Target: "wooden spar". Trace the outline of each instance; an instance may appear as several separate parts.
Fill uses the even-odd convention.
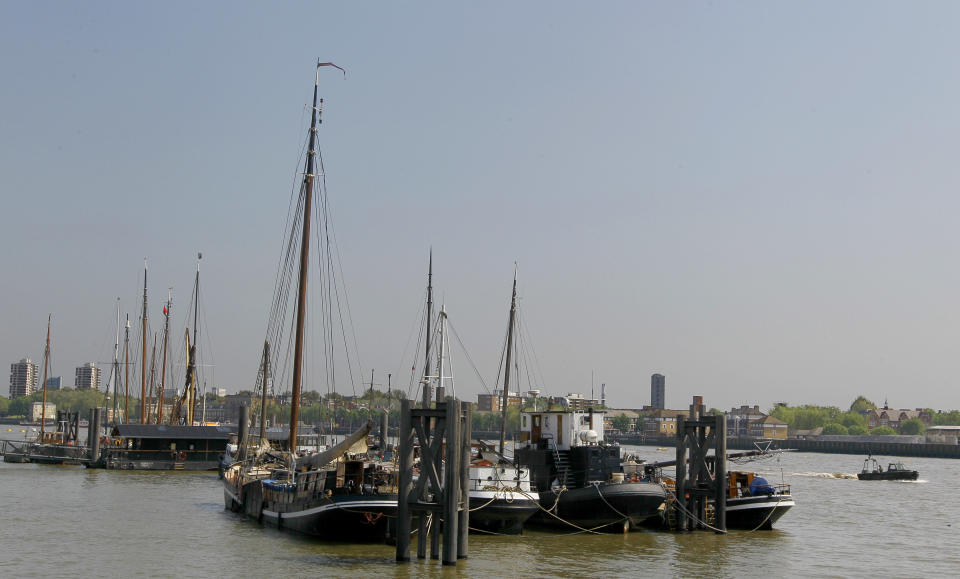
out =
[[[181,399],[183,401],[181,405],[186,404],[186,409],[185,424],[191,427],[193,419],[193,410],[191,404],[191,391],[194,380],[194,357],[195,345],[191,345],[189,329],[185,330],[186,356],[187,370],[184,388],[184,393]],[[177,412],[177,418],[179,418],[179,412]]]
[[[304,333],[306,306],[307,277],[309,262],[310,229],[312,212],[312,199],[315,166],[318,102],[319,67],[322,63],[318,63],[314,89],[310,131],[305,174],[303,184],[304,207],[298,280],[298,293],[296,315],[296,327],[289,439],[289,449],[292,454],[296,454],[297,442],[297,428],[299,420],[299,410],[301,391]]]
[[[115,339],[114,358],[112,370],[113,388],[113,398],[112,417],[114,425],[118,424],[118,420],[117,416],[119,408],[119,343],[120,321],[120,299],[118,296],[117,301],[116,332]],[[109,397],[109,384],[108,386],[108,399]]]
[[[47,391],[47,379],[49,363],[50,349],[50,330],[52,314],[48,314],[48,323],[44,356],[44,365],[42,399],[41,417],[40,426],[40,443],[44,442],[45,430],[45,426]]]
[[[165,383],[166,366],[169,324],[170,312],[172,305],[172,299],[168,290],[168,298],[166,307],[164,309],[164,318],[165,316],[163,336],[161,375],[160,392],[157,407],[156,424],[161,424],[163,419],[163,410]]]
[[[265,340],[263,353],[262,388],[260,414],[260,437],[261,445],[266,439],[266,392],[269,374],[269,342]]]
[[[425,351],[424,380],[422,398],[422,408],[426,409],[430,407],[431,399],[431,395],[428,376],[430,375],[431,363],[430,357],[431,335],[432,301],[432,247],[429,254],[426,318]]]
[[[142,326],[141,335],[142,339],[141,376],[140,424],[145,424],[147,421],[146,401],[147,397],[146,384],[146,354],[147,348],[146,344],[147,324],[147,265],[145,258],[144,263],[144,283],[142,313]]]
[[[198,252],[194,292],[194,308],[193,341],[191,345],[188,339],[189,360],[188,381],[186,386],[187,390],[187,425],[193,425],[196,403],[196,350],[198,346],[198,311],[200,295],[199,281],[200,263],[203,254]]]
[[[505,434],[506,428],[509,385],[513,346],[516,306],[517,268],[515,263],[515,274],[513,283],[510,312],[508,326],[508,333],[504,382],[501,403],[501,409],[502,417],[500,433],[500,440],[499,453],[501,458],[505,456]]]
[[[149,394],[148,396],[149,400],[155,400],[154,396],[156,353],[156,335],[155,333],[153,342],[151,358],[151,364],[149,384]],[[151,409],[149,403],[147,406],[146,423],[150,422]]]
[[[124,409],[124,424],[129,423],[129,332],[130,328],[129,315],[128,313],[126,318],[125,335],[124,351],[125,361],[125,386]]]

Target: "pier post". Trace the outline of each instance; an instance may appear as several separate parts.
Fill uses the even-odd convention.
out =
[[[716,486],[715,491],[715,499],[714,503],[716,515],[716,519],[715,528],[720,532],[726,531],[726,500],[728,483],[726,465],[726,415],[715,416],[717,424],[716,426],[717,432],[715,451],[714,476]]]
[[[443,493],[444,512],[443,529],[443,544],[442,551],[443,565],[456,565],[457,559],[459,511],[461,495],[460,490],[462,477],[460,472],[462,468],[461,459],[462,442],[460,430],[461,422],[461,402],[455,399],[451,399],[446,402],[447,425],[445,466],[444,471],[445,477]]]
[[[719,532],[726,532],[726,494],[727,490],[726,469],[726,422],[724,416],[705,416],[702,396],[694,396],[690,409],[690,417],[680,422],[677,429],[676,496],[678,507],[678,530],[692,530],[698,528],[712,528]],[[711,498],[716,519],[711,526],[706,520]],[[711,447],[715,453],[712,457],[707,454]]]
[[[94,408],[90,410],[90,416],[88,426],[88,437],[89,463],[95,463],[99,459],[100,451],[101,408]]]
[[[413,439],[413,431],[411,427],[410,400],[404,399],[401,402],[400,422],[398,436],[398,466],[399,470],[398,493],[398,512],[396,562],[405,562],[410,561],[410,548],[411,520],[409,504],[412,488],[412,470],[414,446]]]
[[[472,450],[471,444],[472,436],[472,406],[468,401],[462,404],[463,419],[461,437],[462,442],[461,459],[461,490],[460,499],[462,506],[459,513],[458,530],[457,559],[468,559],[469,506],[470,474],[470,465]]]
[[[460,528],[460,520],[469,523],[463,512],[469,508],[468,495],[463,484],[464,479],[468,479],[469,449],[464,447],[469,443],[469,406],[453,398],[434,408],[412,408],[408,401],[402,402],[398,456],[399,480],[397,539],[396,561],[410,561],[410,532],[413,516],[419,516],[421,530],[428,516],[432,517],[430,533],[431,559],[442,559],[443,565],[455,565],[461,554],[461,545],[466,556],[467,527]],[[414,436],[419,443],[420,453],[420,476],[413,485],[413,458]],[[427,533],[422,531],[418,537],[418,559],[426,558]]]

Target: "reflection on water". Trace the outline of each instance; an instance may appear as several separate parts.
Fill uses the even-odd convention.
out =
[[[264,527],[223,509],[220,483],[214,473],[103,471],[72,467],[0,463],[0,488],[3,492],[5,522],[0,528],[0,575],[12,577],[122,576],[127,577],[239,576],[288,577],[325,576],[456,577],[583,577],[640,575],[741,577],[760,573],[773,576],[866,576],[882,561],[884,575],[953,575],[960,559],[955,553],[960,508],[953,499],[955,475],[960,462],[943,459],[912,459],[904,461],[921,472],[921,481],[858,481],[843,474],[858,469],[861,456],[788,453],[775,460],[735,466],[791,485],[797,505],[782,519],[774,531],[733,531],[725,535],[706,532],[679,534],[644,531],[621,535],[564,535],[531,531],[520,537],[470,536],[469,557],[454,569],[429,560],[397,565],[390,546],[324,543]],[[654,461],[672,457],[673,451],[642,447],[630,449]]]

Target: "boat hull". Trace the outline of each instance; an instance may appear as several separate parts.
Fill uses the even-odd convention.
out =
[[[795,504],[791,495],[787,494],[766,495],[732,498],[728,498],[726,504],[726,525],[728,529],[771,530],[774,524]]]
[[[917,480],[919,475],[918,471],[887,471],[885,472],[862,472],[857,475],[859,480]]]
[[[508,491],[470,491],[470,515],[469,520],[471,531],[483,533],[508,534],[521,534],[525,522],[539,510],[536,500],[536,493],[525,495]]]
[[[613,530],[630,530],[659,515],[667,494],[661,485],[649,482],[624,482],[626,483],[594,484],[580,488],[540,492],[540,505],[550,513],[541,510],[530,519],[530,523],[569,528],[574,526],[593,530],[609,527]]]
[[[330,541],[361,542],[387,542],[393,540],[398,507],[398,498],[396,494],[326,495],[319,491],[302,498],[291,497],[287,500],[271,500],[265,497],[262,481],[257,480],[246,483],[239,491],[231,482],[224,479],[224,501],[226,509],[243,514],[264,524]]]

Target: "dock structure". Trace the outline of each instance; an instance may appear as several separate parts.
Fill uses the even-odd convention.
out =
[[[452,398],[437,404],[436,408],[412,408],[409,400],[402,400],[399,433],[399,484],[396,562],[410,562],[410,541],[413,518],[419,518],[417,559],[426,559],[428,535],[431,547],[431,559],[442,558],[443,565],[456,565],[457,560],[468,556],[469,501],[468,490],[471,413],[471,405]],[[413,481],[414,449],[418,442],[420,451],[420,473],[417,482]]]
[[[726,425],[725,416],[706,416],[701,396],[694,396],[689,417],[679,423],[677,431],[676,478],[677,530],[712,529],[718,532],[726,532],[726,499],[727,487],[726,464]],[[707,516],[711,504],[714,511],[714,516]],[[708,456],[709,450],[713,450],[713,456]]]

